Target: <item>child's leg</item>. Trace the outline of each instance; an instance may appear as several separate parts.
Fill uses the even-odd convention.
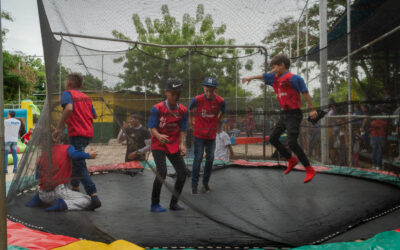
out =
[[[180,152],[179,152],[175,154],[167,154],[168,159],[169,159],[173,166],[177,174],[177,177],[174,188],[174,192],[171,199],[171,204],[176,204],[178,201],[179,196],[181,193],[185,183],[187,174],[186,166],[183,158],[180,154]]]
[[[290,149],[298,158],[303,165],[305,167],[310,166],[309,160],[308,159],[304,152],[298,143],[297,140],[299,134],[293,133],[288,133],[288,144]]]
[[[192,187],[196,187],[198,186],[198,182],[200,170],[201,163],[203,158],[204,148],[204,140],[196,137],[194,137],[194,158],[192,170]]]
[[[91,199],[89,195],[84,194],[80,192],[73,191],[66,186],[68,185],[62,184],[55,188],[55,190],[59,198],[63,199],[67,206],[68,211],[69,210],[83,210],[87,208],[91,203]]]
[[[158,150],[153,150],[152,153],[156,166],[156,171],[157,171],[155,179],[153,185],[152,196],[151,200],[153,206],[160,203],[160,194],[163,182],[165,180],[167,172],[166,157],[166,155],[164,151]]]
[[[206,159],[205,170],[204,168],[203,183],[204,185],[208,185],[209,180],[211,176],[212,169],[214,158],[215,149],[216,141],[214,140],[206,140],[205,143]]]
[[[97,192],[93,188],[95,189],[95,185],[91,179],[87,170],[86,162],[85,159],[81,159],[77,160],[72,160],[72,162],[73,168],[72,166],[71,183],[73,189],[77,189],[79,186],[79,182],[80,184],[81,180],[87,193],[90,195]],[[89,143],[90,138],[82,137],[70,137],[70,143],[77,151],[84,152],[86,147]]]
[[[270,136],[270,142],[278,151],[281,155],[283,157],[288,160],[291,156],[291,155],[284,145],[280,142],[280,137],[284,132],[286,129],[285,125],[284,124],[281,119],[283,118],[281,118],[276,125]]]

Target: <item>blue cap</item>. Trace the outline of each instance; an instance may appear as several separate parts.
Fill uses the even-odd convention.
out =
[[[208,77],[207,76],[204,80],[203,84],[204,86],[217,87],[217,82],[216,78]]]

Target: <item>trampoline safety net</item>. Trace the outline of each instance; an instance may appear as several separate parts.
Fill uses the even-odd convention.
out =
[[[360,0],[352,1],[351,33],[346,32],[346,1],[332,1],[328,7],[328,46],[319,46],[319,28],[318,1],[206,1],[196,0],[182,1],[72,0],[68,1],[38,0],[47,79],[47,97],[32,139],[24,154],[7,195],[8,217],[42,231],[104,242],[123,239],[145,247],[286,247],[369,238],[373,232],[354,234],[349,230],[398,207],[400,197],[398,176],[400,166],[399,139],[400,100],[398,2],[391,0],[374,1]],[[285,54],[291,61],[290,72],[302,77],[304,84],[289,80],[293,90],[296,86],[302,100],[296,112],[283,112],[277,97],[283,94],[265,83],[270,74],[242,85],[242,78],[271,72],[270,60],[278,54]],[[315,124],[308,121],[310,108],[307,104],[307,92],[315,108],[327,114]],[[297,155],[300,161],[290,174],[284,174],[287,167],[287,155]],[[305,164],[308,160],[317,173],[313,180],[305,184]],[[323,81],[320,58],[327,57],[327,80]],[[282,144],[284,154],[271,145]],[[298,143],[307,158],[299,156]],[[62,212],[49,212],[45,210],[66,210]],[[350,38],[350,51],[346,50]]]

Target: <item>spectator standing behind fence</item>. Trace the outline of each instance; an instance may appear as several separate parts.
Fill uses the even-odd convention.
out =
[[[141,123],[141,116],[138,114],[131,114],[128,123],[124,122],[122,130],[121,136],[118,137],[118,141],[121,142],[127,139],[127,147],[125,159],[125,162],[134,161],[145,161],[146,159],[145,155],[150,149],[150,145],[151,137],[150,133]]]
[[[218,124],[218,129],[216,137],[216,142],[215,157],[216,159],[229,161],[234,155],[234,153],[232,147],[230,138],[228,134],[223,130],[223,126],[228,127],[228,125],[223,123],[221,120]]]
[[[355,129],[357,130],[354,130],[353,141],[353,150],[352,148],[353,163],[355,167],[359,167],[359,155],[361,147],[362,139],[360,134],[360,130],[359,129]]]
[[[302,120],[301,103],[301,98],[300,93],[302,93],[308,104],[309,114],[311,119],[315,119],[318,115],[313,106],[312,101],[307,88],[302,78],[289,72],[290,64],[290,59],[284,55],[278,55],[272,58],[270,65],[272,68],[273,73],[253,76],[242,79],[242,83],[250,82],[252,80],[257,79],[264,80],[265,84],[272,86],[275,92],[282,109],[281,115],[277,125],[276,126],[270,137],[271,144],[275,146],[279,152],[288,162],[288,167],[284,174],[288,174],[297,164],[299,159],[307,171],[304,181],[306,183],[312,180],[316,173],[309,161],[303,150],[299,145],[297,141],[300,129],[300,124]],[[281,135],[287,130],[288,134],[288,141],[289,147],[297,156],[292,155],[279,140]]]
[[[252,137],[253,135],[253,131],[255,128],[255,121],[251,106],[247,107],[245,122],[246,126],[246,131],[247,137]]]
[[[65,83],[65,87],[66,91],[63,92],[61,98],[61,105],[63,109],[61,118],[55,130],[52,135],[54,140],[59,136],[65,124],[67,124],[69,141],[77,151],[84,152],[87,145],[88,145],[94,134],[93,127],[93,119],[98,118],[91,100],[88,96],[80,91],[83,86],[83,78],[81,74],[77,73],[72,73],[67,76]],[[71,179],[71,183],[73,191],[79,191],[79,185],[81,181],[87,194],[91,196],[92,201],[91,208],[95,209],[101,206],[101,203],[98,197],[96,187],[90,176],[87,168],[85,159],[73,159],[72,161],[73,165]]]
[[[394,120],[393,125],[394,129],[393,133],[396,137],[397,135],[398,143],[398,155],[395,159],[395,162],[399,163],[400,161],[400,136],[399,138],[400,130],[400,96],[398,96],[397,99],[396,104],[397,102],[397,107],[393,114],[393,115],[397,116]]]
[[[18,137],[21,124],[19,120],[15,118],[15,111],[11,110],[8,113],[8,119],[4,119],[4,123],[5,153],[5,173],[8,173],[7,167],[8,165],[8,156],[10,149],[12,154],[14,167],[13,169],[13,173],[16,173],[17,169],[18,162],[17,147]]]
[[[372,152],[372,162],[373,166],[371,166],[375,169],[379,169],[383,167],[382,164],[382,153],[385,141],[387,135],[388,123],[387,121],[381,118],[375,118],[371,121],[370,128],[370,141]],[[383,115],[383,113],[377,110],[372,114],[379,115]]]

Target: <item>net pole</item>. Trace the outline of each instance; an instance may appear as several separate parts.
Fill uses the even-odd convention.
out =
[[[296,66],[297,70],[297,74],[298,76],[300,72],[299,67],[299,55],[300,45],[299,47],[300,39],[300,35],[299,37],[300,29],[300,21],[298,21],[297,24],[297,52],[296,57],[297,55]]]
[[[239,59],[236,59],[235,66],[235,84],[236,82],[235,91],[235,105],[236,115],[236,120],[235,118],[236,122],[238,118],[238,101],[237,103],[238,95],[238,75],[237,71],[238,69],[237,60]]]
[[[188,108],[191,100],[191,98],[190,100],[191,96],[191,53],[189,53],[188,58]]]
[[[61,77],[62,77],[61,68],[61,57],[60,57],[59,72],[59,93],[61,97],[62,82]]]
[[[0,249],[7,250],[7,229],[6,214],[7,216],[6,207],[6,183],[5,168],[7,167],[5,163],[4,127],[4,101],[3,66],[2,42],[0,42],[0,114],[1,119],[0,124],[0,184]],[[1,32],[0,33],[0,41],[3,39]],[[2,26],[0,17],[0,31]],[[0,4],[0,13],[1,11],[1,2]]]
[[[103,143],[103,127],[104,119],[103,121],[104,113],[104,105],[103,105],[105,100],[104,99],[104,55],[102,55],[101,66],[101,95],[103,98],[102,97],[101,108],[101,117],[100,134],[100,142]]]
[[[308,16],[308,0],[306,3],[305,17],[306,21],[306,53],[305,51],[306,57],[306,67],[305,65],[306,70],[305,74],[307,90],[309,86],[308,79],[309,79],[308,66],[308,55],[309,37],[309,33]]]
[[[266,160],[266,119],[267,97],[267,93],[266,84],[264,84],[263,89],[264,94],[263,99],[263,114],[264,112],[263,119],[263,160]],[[268,63],[267,65],[268,60],[268,56],[266,52],[264,62],[264,72],[267,73],[267,72]]]
[[[351,11],[350,0],[347,0],[347,56],[348,54],[347,61],[347,67],[348,73],[347,71],[348,91],[348,115],[349,124],[348,122],[349,144],[348,142],[349,147],[348,152],[349,165],[351,168],[352,164],[352,124],[350,121],[350,117],[352,110],[352,93],[351,68],[351,54],[350,56],[351,50]]]
[[[320,52],[320,85],[321,83],[320,94],[321,98],[320,100],[320,104],[322,108],[327,107],[328,98],[327,85],[328,76],[327,71],[327,43],[328,45],[327,38],[327,0],[320,0],[319,4],[320,24],[320,48],[324,48]],[[321,127],[324,129],[321,129],[321,159],[322,163],[327,164],[328,162],[328,135],[326,127],[327,123],[327,119],[323,118],[321,122]]]

